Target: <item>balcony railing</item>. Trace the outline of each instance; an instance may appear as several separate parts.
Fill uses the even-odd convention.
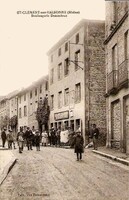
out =
[[[107,88],[108,92],[114,91],[117,87],[118,85],[118,70],[114,70],[108,74],[107,77]]]
[[[121,89],[123,87],[128,87],[129,85],[129,60],[128,59],[124,60],[118,67],[118,70],[114,70],[110,72],[107,76],[107,90],[108,94],[115,93]]]
[[[125,83],[129,80],[129,60],[126,60],[120,64],[118,68],[118,74],[119,80],[118,83],[119,81],[119,86]]]

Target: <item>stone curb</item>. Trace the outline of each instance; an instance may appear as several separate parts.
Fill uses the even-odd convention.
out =
[[[126,160],[118,157],[116,156],[115,156],[101,152],[97,150],[92,150],[92,152],[98,154],[102,156],[113,160],[121,163],[125,165],[129,166],[129,161]]]
[[[11,170],[12,168],[15,164],[17,160],[16,157],[13,157],[12,159],[6,166],[3,170],[2,174],[0,174],[0,186],[6,178],[8,174]]]
[[[0,148],[0,150],[10,150],[7,148]]]

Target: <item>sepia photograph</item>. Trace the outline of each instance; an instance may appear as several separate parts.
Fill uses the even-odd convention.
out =
[[[84,0],[77,1],[73,0],[68,1],[50,0],[4,0],[0,0],[0,118],[0,200],[129,200],[129,0],[92,0],[88,1]]]

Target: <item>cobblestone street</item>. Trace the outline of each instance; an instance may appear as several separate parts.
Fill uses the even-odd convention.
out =
[[[17,149],[12,151],[18,159],[17,162],[11,171],[6,179],[1,186],[0,191],[0,199],[5,200],[30,200],[28,199],[37,200],[128,200],[129,194],[129,170],[128,166],[123,165],[110,160],[100,156],[92,153],[91,150],[85,150],[82,161],[77,162],[76,157],[73,152],[73,149],[69,149],[46,147],[41,147],[41,152],[37,151],[33,147],[33,151],[28,151],[25,147],[23,154],[19,154]]]

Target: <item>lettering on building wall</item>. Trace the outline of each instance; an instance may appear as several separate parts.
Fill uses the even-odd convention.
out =
[[[65,112],[54,113],[54,119],[57,120],[68,119],[69,117],[69,111],[63,111]]]

